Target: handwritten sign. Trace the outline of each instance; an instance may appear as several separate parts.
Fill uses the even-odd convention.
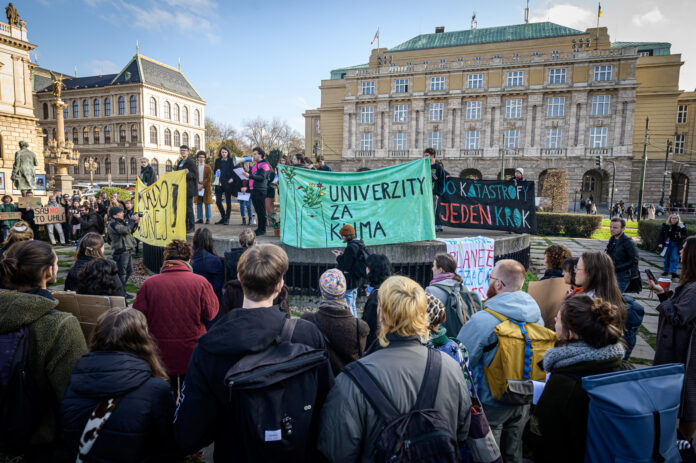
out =
[[[42,225],[54,223],[60,223],[65,222],[65,208],[59,205],[57,206],[47,206],[34,207],[34,220],[37,225]]]
[[[494,240],[483,236],[473,237],[449,239],[438,239],[446,244],[448,254],[452,255],[457,263],[456,273],[462,278],[463,284],[473,291],[478,292],[482,299],[486,298],[489,284],[488,277],[494,266]]]
[[[39,206],[41,206],[41,199],[36,197],[19,197],[18,200],[18,207],[21,208],[27,209]]]
[[[186,240],[186,174],[184,170],[165,173],[162,177],[150,186],[146,186],[137,178],[135,197],[136,202],[135,209],[143,214],[140,219],[138,228],[134,236],[138,239],[150,245],[164,247],[175,239]]]
[[[477,180],[449,177],[445,185],[445,192],[440,201],[438,209],[438,213],[443,224],[458,228],[467,228],[490,229],[535,234],[537,229],[535,210],[534,182],[528,181],[511,181]]]
[[[0,220],[20,220],[21,218],[21,213],[19,212],[0,212]]]

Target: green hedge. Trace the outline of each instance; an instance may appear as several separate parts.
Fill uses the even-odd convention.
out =
[[[119,188],[102,188],[98,193],[98,198],[102,193],[106,193],[109,198],[115,193],[117,193],[120,200],[125,202],[127,200],[132,198],[131,192],[127,190]]]
[[[590,238],[595,231],[601,227],[602,215],[571,214],[565,213],[556,213],[536,212],[537,224],[537,234],[548,236],[563,236],[585,238]]]
[[[638,233],[645,249],[650,250],[657,250],[658,240],[659,234],[662,226],[665,222],[665,220],[660,219],[658,220],[641,220],[638,224]],[[683,221],[687,228],[687,232],[689,236],[696,235],[696,220],[691,219]]]

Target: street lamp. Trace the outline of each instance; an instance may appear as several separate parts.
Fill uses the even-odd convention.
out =
[[[667,146],[665,156],[665,161],[663,175],[662,190],[660,202],[660,206],[664,207],[665,190],[666,184],[666,180],[668,172],[667,170],[668,166],[668,157],[671,150],[672,144],[672,140],[667,140]]]

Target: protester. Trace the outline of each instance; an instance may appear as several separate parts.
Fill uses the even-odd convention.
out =
[[[219,149],[217,158],[215,160],[214,167],[215,175],[219,177],[219,185],[215,187],[216,204],[222,218],[215,224],[222,224],[229,225],[229,219],[231,211],[231,197],[236,196],[241,187],[241,180],[234,171],[234,162],[230,156],[230,151],[225,145]],[[224,208],[223,199],[226,201],[227,209]]]
[[[191,263],[192,269],[195,274],[203,276],[211,285],[220,303],[222,299],[222,287],[224,283],[224,268],[221,260],[216,254],[214,250],[213,236],[210,230],[206,228],[200,228],[195,231],[192,239],[193,255]]]
[[[306,156],[304,156],[303,159],[304,168],[311,170],[315,170],[314,167],[314,165],[310,157]]]
[[[635,208],[634,204],[630,204],[626,210],[627,218],[628,221],[634,221],[635,219]]]
[[[211,204],[213,204],[212,193],[212,180],[213,175],[211,167],[207,164],[205,151],[199,150],[196,155],[197,162],[196,165],[197,193],[194,198],[194,202],[197,207],[197,215],[198,219],[196,223],[203,223],[203,205],[205,205],[205,212],[206,224],[210,224],[210,219],[212,215],[211,208]]]
[[[190,264],[193,253],[191,246],[183,240],[173,240],[164,248],[164,262],[160,273],[147,278],[137,292],[133,307],[144,313],[147,318],[150,331],[157,345],[175,394],[178,395],[189,360],[200,336],[206,332],[204,322],[213,320],[218,313],[219,303],[211,285],[204,277],[193,273]]]
[[[286,315],[271,304],[283,286],[283,276],[288,268],[287,255],[279,246],[267,244],[253,247],[243,254],[239,262],[239,277],[244,291],[243,308],[248,310],[233,310],[219,319],[207,334],[200,338],[191,358],[182,394],[174,420],[175,443],[183,454],[189,454],[214,442],[214,460],[243,462],[262,461],[249,447],[252,443],[249,435],[258,435],[245,419],[251,413],[263,414],[265,409],[254,410],[235,408],[230,400],[230,394],[224,380],[227,372],[248,356],[274,347],[286,323]],[[324,361],[323,366],[316,370],[316,395],[304,409],[312,411],[310,434],[302,442],[292,441],[299,452],[316,448],[316,427],[320,411],[333,379],[328,361]],[[323,337],[312,323],[300,319],[295,321],[290,344],[303,344],[315,349],[324,349]],[[277,431],[278,440],[288,438],[287,429]],[[316,461],[316,457],[298,460],[294,457],[276,461]],[[287,397],[287,400],[303,400],[302,397]]]
[[[83,295],[108,296],[117,296],[128,297],[122,286],[118,273],[117,265],[112,261],[105,258],[94,258],[87,262],[78,273],[76,293]]]
[[[404,414],[415,408],[418,391],[422,389],[430,377],[423,374],[431,364],[430,355],[440,356],[440,375],[430,372],[437,382],[434,394],[424,398],[420,405],[438,412],[449,426],[449,431],[460,447],[464,445],[469,432],[471,402],[465,379],[457,362],[450,357],[437,351],[429,349],[421,343],[427,338],[429,321],[426,311],[426,294],[418,284],[404,276],[391,276],[380,286],[379,303],[383,317],[381,330],[378,335],[380,344],[384,347],[352,364],[366,369],[400,415]],[[366,395],[361,388],[345,371],[337,377],[321,414],[319,449],[330,461],[337,462],[372,461],[379,436],[385,424],[369,401],[377,399]]]
[[[137,216],[133,224],[129,225],[125,222],[123,209],[114,206],[109,209],[110,220],[107,229],[108,236],[113,250],[112,256],[118,267],[118,272],[124,289],[126,288],[128,280],[133,272],[131,251],[136,247],[135,239],[132,235],[135,225],[140,220]]]
[[[331,172],[332,170],[330,166],[325,163],[325,157],[322,155],[317,155],[316,158],[316,162],[318,166],[316,170],[320,171],[324,171]]]
[[[240,213],[242,220],[242,225],[247,225],[246,217],[249,217],[248,225],[256,225],[257,223],[256,219],[252,212],[252,208],[251,199],[243,200],[239,199],[238,201],[240,208]],[[242,185],[239,193],[247,193],[249,190],[249,180],[242,180]],[[244,171],[248,173],[251,168],[251,164],[248,162],[244,162],[243,167]]]
[[[21,221],[17,221],[10,229],[2,247],[0,250],[0,259],[10,246],[14,243],[22,241],[30,240],[34,240],[34,234],[28,223]]]
[[[253,147],[253,156],[254,164],[251,169],[250,173],[244,172],[244,174],[249,180],[249,187],[251,191],[251,199],[258,221],[258,228],[254,231],[257,236],[265,235],[267,222],[265,201],[270,182],[273,180],[274,173],[271,167],[265,160],[265,151],[259,147]]]
[[[69,211],[69,224],[71,237],[73,242],[79,241],[80,233],[79,217],[80,215],[80,205],[79,201],[72,201]]]
[[[555,330],[559,338],[556,347],[546,350],[543,360],[544,370],[550,374],[540,398],[534,409],[524,436],[524,441],[534,454],[535,463],[549,463],[561,461],[581,463],[585,461],[585,448],[586,442],[589,398],[582,386],[582,377],[612,372],[621,370],[624,347],[620,341],[622,333],[618,326],[621,315],[618,308],[607,301],[585,295],[579,295],[564,301],[556,317]]]
[[[346,278],[339,269],[329,269],[322,274],[319,280],[319,287],[322,299],[318,307],[318,311],[313,313],[309,312],[302,314],[301,318],[315,324],[325,339],[333,374],[337,376],[347,364],[362,357],[365,350],[367,336],[370,329],[367,323],[354,317],[346,303],[344,297],[346,289]]]
[[[639,260],[637,247],[634,241],[624,233],[626,225],[625,219],[619,218],[613,218],[610,223],[610,229],[611,237],[608,242],[605,252],[610,256],[613,262],[616,273],[616,279],[621,293],[625,292],[632,280],[640,278],[638,266]]]
[[[226,251],[224,257],[227,274],[227,280],[236,280],[238,275],[237,269],[237,265],[242,254],[250,247],[256,245],[256,235],[251,229],[245,228],[238,235],[238,243],[239,247],[233,248],[229,251]]]
[[[367,349],[369,348],[377,338],[380,328],[380,317],[378,313],[378,294],[381,284],[393,273],[391,263],[386,255],[378,254],[370,254],[366,260],[368,285],[367,289],[368,295],[363,311],[362,318],[368,325],[370,330],[366,342]]]
[[[515,169],[514,176],[510,178],[510,180],[515,182],[516,183],[519,181],[523,181],[524,179],[524,169],[520,167],[519,167]]]
[[[29,207],[27,208],[18,208],[21,214],[21,220],[22,220],[29,224],[33,232],[35,237],[40,237],[38,226],[34,221],[35,215],[33,207]],[[33,192],[29,191],[25,194],[27,198],[31,198],[34,196]]]
[[[64,291],[77,291],[81,272],[88,263],[95,259],[105,259],[104,248],[104,240],[101,235],[94,233],[89,233],[81,239],[75,256],[75,260],[65,280]],[[114,295],[127,297],[125,289],[119,276],[118,277],[118,268],[116,275],[108,285],[109,288],[113,288]],[[91,278],[88,274],[87,278]]]
[[[111,308],[98,319],[90,341],[90,352],[78,359],[60,408],[60,423],[63,439],[58,461],[74,462],[79,453],[82,461],[117,462],[159,461],[176,461],[172,427],[175,404],[167,381],[168,377],[158,356],[156,347],[148,331],[147,321],[142,313],[132,308]],[[104,407],[112,414],[98,413],[99,407]]]
[[[576,279],[576,270],[579,259],[580,258],[574,257],[563,260],[561,267],[563,274],[564,282],[570,286],[570,289],[564,298],[564,300],[574,295],[583,291],[583,288],[577,284]]]
[[[4,195],[2,198],[2,204],[0,204],[0,212],[5,213],[14,212],[18,212],[17,205],[12,202],[13,200],[12,196],[8,195]],[[18,220],[16,219],[6,219],[0,221],[0,229],[2,232],[2,240],[4,241],[7,237],[9,231],[14,225]]]
[[[547,269],[540,280],[544,280],[552,278],[559,278],[563,277],[563,271],[561,265],[563,261],[572,257],[572,252],[566,246],[560,245],[551,245],[546,248],[544,252],[544,264]]]
[[[62,223],[50,223],[46,225],[48,237],[52,245],[56,245],[56,240],[54,234],[54,230],[58,235],[60,244],[65,246],[65,237],[63,233]],[[52,207],[59,208],[60,204],[56,200],[55,196],[49,196],[47,206]]]
[[[133,236],[139,227],[140,214],[134,211],[134,204],[132,198],[125,201],[124,217],[124,221],[128,227],[133,229]],[[135,255],[138,256],[139,254],[139,247],[140,241],[134,236],[135,244]]]
[[[341,227],[339,233],[343,241],[348,244],[343,252],[335,250],[331,252],[336,256],[336,260],[338,264],[337,268],[344,273],[347,281],[347,289],[345,295],[345,299],[354,317],[357,317],[356,307],[357,293],[358,289],[362,286],[363,280],[366,276],[366,259],[367,249],[363,241],[356,238],[355,228],[351,225],[347,224]]]
[[[658,239],[658,248],[663,249],[664,259],[664,267],[662,275],[667,277],[670,273],[673,278],[677,278],[678,274],[679,258],[681,249],[688,234],[686,227],[681,220],[679,214],[673,212],[662,226]]]
[[[0,423],[0,432],[3,442],[13,445],[0,450],[11,461],[17,455],[25,454],[21,461],[41,463],[52,461],[57,441],[56,419],[59,403],[69,382],[71,372],[77,360],[86,350],[85,340],[77,318],[68,313],[54,310],[58,303],[46,287],[55,283],[58,270],[58,259],[50,244],[36,240],[14,243],[0,259],[0,275],[9,291],[0,291],[0,339],[5,347],[0,353],[0,364],[6,365],[18,362],[14,369],[3,367],[3,373],[10,375],[27,375],[37,388],[32,392],[20,388],[26,382],[17,382],[3,391],[3,403],[16,405],[3,410],[4,422]],[[27,333],[29,346],[26,355],[27,371],[20,371],[22,359],[10,357],[10,352],[21,354],[24,348],[17,345]],[[29,436],[17,434],[24,426],[30,426]]]
[[[244,294],[242,285],[240,279],[235,279],[227,282],[223,288],[223,298],[220,309],[218,318],[235,309],[243,308]],[[271,305],[277,306],[279,310],[285,314],[289,320],[291,316],[289,305],[289,289],[287,285],[284,285],[279,293],[273,300]]]
[[[154,169],[150,164],[147,158],[142,158],[140,161],[141,168],[140,172],[139,177],[145,186],[149,186],[153,184],[157,181],[158,176]]]
[[[503,403],[493,397],[484,368],[490,365],[498,351],[495,328],[502,321],[489,312],[483,311],[474,314],[471,318],[461,329],[457,337],[468,351],[471,366],[477,379],[476,387],[491,429],[500,448],[505,463],[522,463],[521,437],[529,412],[529,405],[511,405]],[[500,315],[516,321],[545,326],[539,307],[532,297],[521,290],[526,274],[524,267],[519,262],[509,259],[502,259],[497,262],[489,275],[489,287],[485,307]],[[524,362],[524,358],[520,358],[519,362]]]
[[[79,205],[78,214],[73,216],[71,222],[73,226],[78,225],[78,235],[80,238],[89,233],[103,234],[103,225],[100,224],[99,216],[90,208],[89,203],[86,202],[81,205]]]
[[[119,198],[119,194],[116,192],[114,192],[111,197],[109,203],[109,208],[112,207],[118,207],[122,209],[125,209],[125,205],[124,201]]]
[[[189,159],[189,147],[186,145],[180,145],[180,154],[174,169],[176,171],[182,170],[186,172],[186,232],[193,232],[195,227],[194,222],[193,199],[197,194],[196,181],[196,166],[193,160]]]
[[[426,148],[424,152],[424,157],[429,157],[431,162],[432,188],[433,204],[435,219],[435,227],[436,231],[441,231],[443,230],[440,217],[439,218],[438,209],[439,199],[444,193],[446,178],[446,173],[443,167],[436,160],[436,151],[432,148]]]
[[[292,160],[293,161],[292,166],[294,167],[305,168],[304,157],[305,156],[301,153],[297,153],[293,155]]]
[[[66,239],[66,244],[73,244],[72,236],[73,237],[71,221],[72,216],[71,213],[71,202],[69,194],[64,194],[61,199],[61,206],[65,212],[65,219],[62,223],[63,232]]]
[[[696,346],[692,341],[695,334],[696,304],[696,237],[688,237],[680,251],[682,267],[680,284],[676,289],[665,292],[663,287],[648,279],[651,289],[657,293],[660,303],[657,309],[659,315],[654,364],[681,363],[685,366],[684,383],[679,414],[679,430],[686,439],[690,441],[696,431],[696,377],[694,373],[696,369]]]

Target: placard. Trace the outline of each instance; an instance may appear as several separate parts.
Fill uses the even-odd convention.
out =
[[[38,225],[43,225],[53,223],[61,223],[65,222],[65,211],[64,207],[60,205],[56,206],[50,206],[46,205],[46,206],[37,207],[33,208],[34,212],[34,222]]]
[[[41,206],[41,199],[36,197],[18,197],[18,207],[26,209]]]
[[[134,236],[141,241],[154,246],[164,247],[175,239],[186,240],[186,172],[181,170],[166,173],[150,186],[145,186],[139,178],[137,179],[135,197],[135,211],[143,213],[139,221],[139,225]]]
[[[0,212],[0,220],[21,220],[21,212]]]
[[[483,236],[473,237],[447,239],[437,239],[447,244],[447,253],[453,256],[457,264],[456,272],[462,279],[464,285],[468,287],[470,291],[478,293],[482,299],[486,300],[489,283],[488,277],[494,266],[494,240]]]

